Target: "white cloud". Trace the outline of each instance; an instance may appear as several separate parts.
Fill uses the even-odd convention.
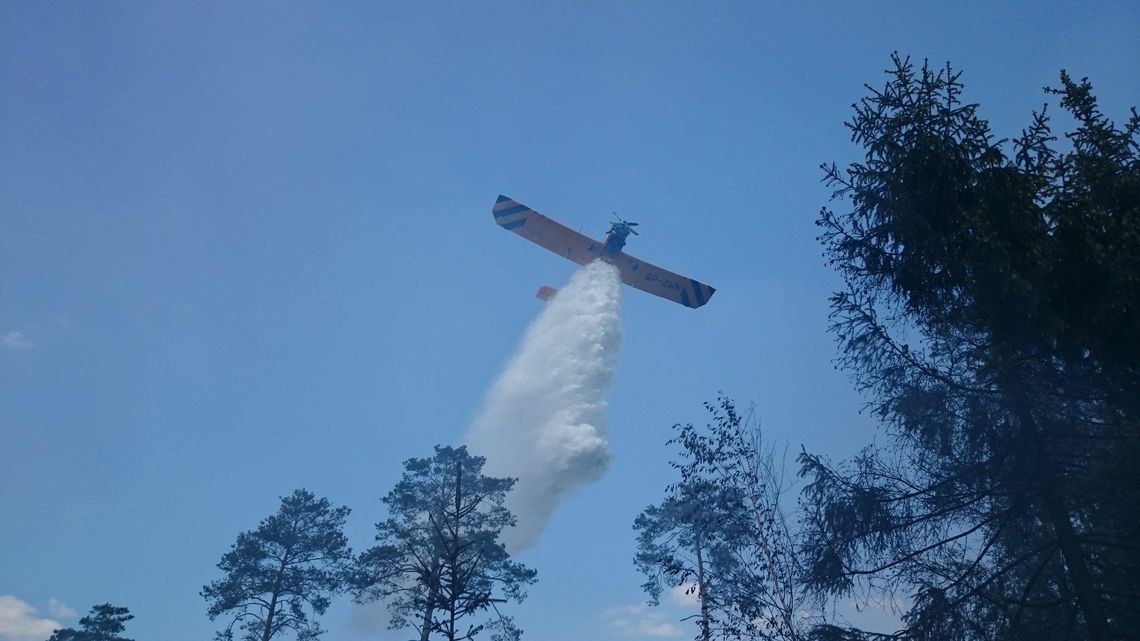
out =
[[[17,330],[5,333],[0,341],[4,347],[11,349],[28,349],[34,347],[35,343],[22,331]]]
[[[668,593],[670,600],[673,604],[686,607],[699,605],[699,596],[696,583],[671,587]]]
[[[902,629],[904,626],[900,616],[909,609],[909,601],[889,595],[878,597],[870,597],[846,599],[837,604],[837,613],[852,624],[862,629],[880,632],[887,634]]]
[[[658,621],[645,620],[638,622],[635,632],[648,636],[673,638],[682,636],[682,631],[671,622],[663,621]]]
[[[653,610],[644,605],[627,605],[607,609],[603,614],[610,626],[622,634],[624,638],[650,637],[657,638],[677,638],[683,635],[682,630],[673,623],[667,620],[664,614],[659,611]]]
[[[78,613],[74,609],[52,596],[49,600],[47,608],[49,614],[53,617],[59,619],[71,619]]]
[[[37,609],[22,600],[10,595],[0,595],[0,639],[7,641],[43,641],[49,637],[53,631],[63,627],[60,623],[52,619],[41,618]],[[52,603],[70,610],[61,603],[53,599]]]

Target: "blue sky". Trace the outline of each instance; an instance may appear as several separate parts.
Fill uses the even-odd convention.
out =
[[[771,439],[841,458],[875,436],[848,378],[833,368],[834,341],[827,333],[827,297],[840,283],[822,259],[813,221],[828,197],[817,165],[858,157],[843,123],[866,84],[881,85],[891,50],[955,64],[999,136],[1016,136],[1061,68],[1091,78],[1107,112],[1121,120],[1140,95],[1140,4],[1026,3],[434,3],[4,2],[0,4],[0,551],[0,606],[70,625],[93,604],[107,601],[131,607],[133,638],[189,641],[213,634],[198,592],[236,536],[276,509],[278,498],[301,486],[354,509],[347,531],[355,549],[367,547],[403,460],[459,440],[540,304],[532,295],[539,283],[564,284],[574,266],[495,228],[489,208],[501,192],[586,232],[601,234],[612,209],[642,223],[632,253],[718,287],[711,304],[695,312],[626,288],[623,300],[625,340],[610,408],[613,467],[603,480],[573,496],[522,560],[539,570],[540,581],[514,613],[532,640],[651,639],[672,633],[681,605],[648,612],[633,565],[632,520],[671,480],[664,443],[673,423],[704,420],[700,403],[723,391],[756,406]],[[330,640],[363,639],[367,616],[343,600],[323,620]],[[31,637],[0,631],[2,641],[37,641]]]

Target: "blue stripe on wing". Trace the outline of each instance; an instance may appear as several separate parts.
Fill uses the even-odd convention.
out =
[[[524,205],[519,204],[514,206],[493,211],[493,214],[496,219],[530,210],[530,208]]]
[[[702,289],[702,284],[697,281],[693,279],[690,279],[691,284],[695,294],[697,303],[696,307],[703,305],[707,300]]]

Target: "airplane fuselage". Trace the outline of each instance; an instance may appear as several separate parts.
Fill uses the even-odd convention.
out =
[[[603,257],[613,258],[620,254],[626,243],[630,231],[613,230],[605,235],[602,250]]]

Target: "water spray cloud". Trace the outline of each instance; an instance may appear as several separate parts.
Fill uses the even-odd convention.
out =
[[[557,505],[572,491],[601,477],[611,461],[605,422],[621,337],[619,276],[615,267],[597,260],[580,269],[554,297],[527,330],[517,352],[489,391],[482,411],[473,422],[465,441],[472,451],[487,458],[484,473],[494,476],[509,476],[519,479],[506,502],[519,521],[516,527],[504,533],[504,541],[511,552],[530,547],[539,536]]]

